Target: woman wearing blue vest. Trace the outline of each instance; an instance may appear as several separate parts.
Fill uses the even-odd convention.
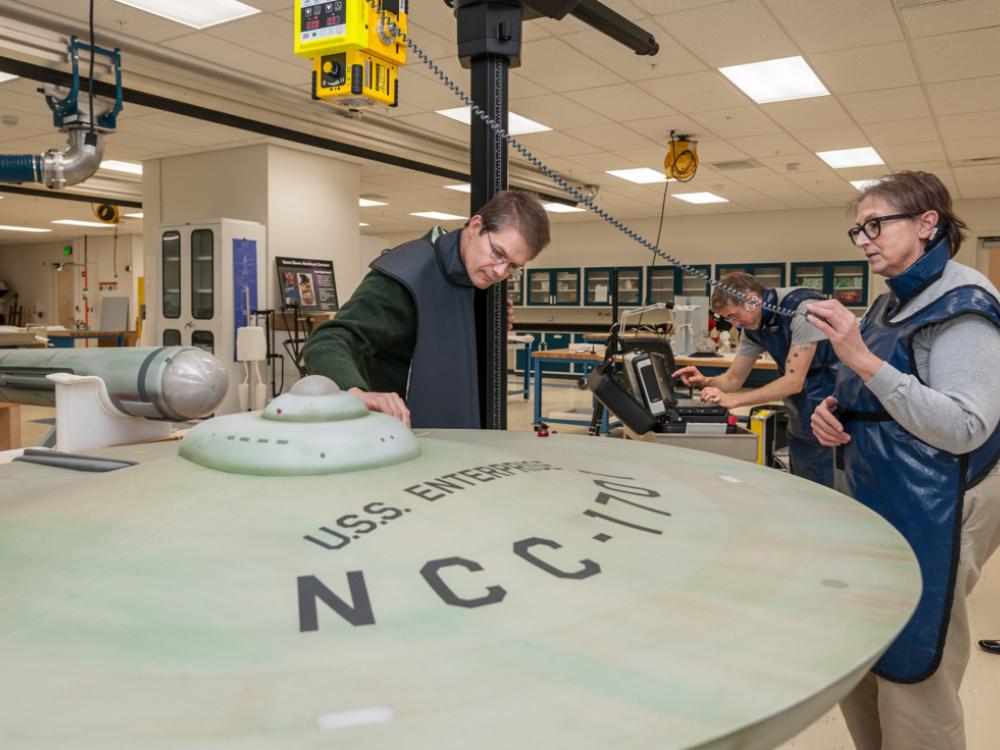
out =
[[[873,272],[886,277],[889,291],[878,298],[861,321],[835,300],[809,304],[810,319],[828,338],[842,363],[834,392],[813,412],[812,429],[822,444],[836,447],[836,487],[881,514],[907,539],[919,560],[924,591],[913,616],[873,670],[840,705],[858,750],[951,750],[965,747],[963,714],[958,692],[971,649],[966,602],[984,564],[1000,541],[1000,478],[995,471],[1000,449],[1000,393],[995,382],[1000,366],[1000,293],[982,274],[951,259],[960,249],[965,224],[954,215],[949,192],[935,175],[922,172],[896,172],[862,190],[855,202],[857,224],[848,231],[851,241],[864,252]]]

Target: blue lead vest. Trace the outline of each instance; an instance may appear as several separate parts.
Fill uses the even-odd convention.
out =
[[[939,664],[948,626],[959,559],[964,493],[984,478],[1000,458],[1000,426],[981,447],[960,456],[926,444],[895,422],[855,372],[841,367],[836,386],[837,416],[853,439],[838,449],[837,458],[852,496],[882,516],[904,536],[916,554],[923,579],[923,591],[915,613],[872,671],[895,682],[914,683],[933,675]],[[922,329],[965,315],[980,315],[1000,328],[1000,304],[990,292],[974,284],[948,289],[932,303],[895,322],[889,322],[915,296],[942,275],[950,254],[945,237],[900,276],[887,280],[891,291],[878,298],[861,323],[861,335],[871,352],[901,372],[919,377],[914,364],[913,337]]]
[[[819,445],[812,433],[811,418],[814,410],[825,397],[833,394],[839,362],[829,341],[823,340],[818,342],[801,392],[785,397],[784,402],[788,419],[788,442],[793,474],[833,487],[833,457],[831,449]],[[783,376],[791,345],[791,331],[792,317],[765,310],[762,314],[760,326],[755,330],[744,330],[743,335],[766,350],[777,364],[779,375]],[[795,311],[804,300],[823,300],[823,295],[810,289],[799,288],[791,291],[782,299],[782,307]],[[764,303],[777,307],[777,293],[773,288],[764,291]]]
[[[420,428],[459,428],[478,429],[481,425],[479,403],[474,306],[474,289],[460,256],[459,242],[461,229],[444,234],[434,230],[418,240],[405,243],[385,253],[371,263],[371,267],[397,280],[408,290],[414,301],[417,318],[415,346],[411,362],[405,400],[410,411],[412,426]]]

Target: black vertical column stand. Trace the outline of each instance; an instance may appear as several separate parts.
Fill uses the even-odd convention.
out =
[[[458,25],[459,56],[463,66],[471,69],[471,94],[474,101],[506,130],[508,122],[508,68],[519,65],[522,9],[520,0],[455,0],[454,6]],[[475,294],[475,307],[481,424],[484,429],[505,430],[507,425],[506,410],[506,311],[507,283],[503,282]],[[470,217],[498,192],[507,189],[507,144],[474,113],[471,119],[470,150],[470,166],[471,182]]]

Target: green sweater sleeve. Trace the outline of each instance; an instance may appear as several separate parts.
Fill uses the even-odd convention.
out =
[[[371,271],[365,277],[352,296],[340,309],[334,319],[323,324],[312,333],[304,347],[303,358],[308,373],[325,375],[333,380],[344,390],[354,387],[369,391],[384,392],[394,391],[404,396],[416,335],[416,315],[415,306],[409,291],[397,281],[377,271]]]

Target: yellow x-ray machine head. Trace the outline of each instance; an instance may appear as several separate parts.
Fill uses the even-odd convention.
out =
[[[374,5],[367,0],[296,0],[294,21],[295,53],[313,61],[313,98],[328,100],[352,110],[380,104],[395,106],[398,100],[397,70],[406,62],[406,46],[398,34],[406,32],[407,0],[375,0]],[[390,21],[398,28],[392,29]]]

